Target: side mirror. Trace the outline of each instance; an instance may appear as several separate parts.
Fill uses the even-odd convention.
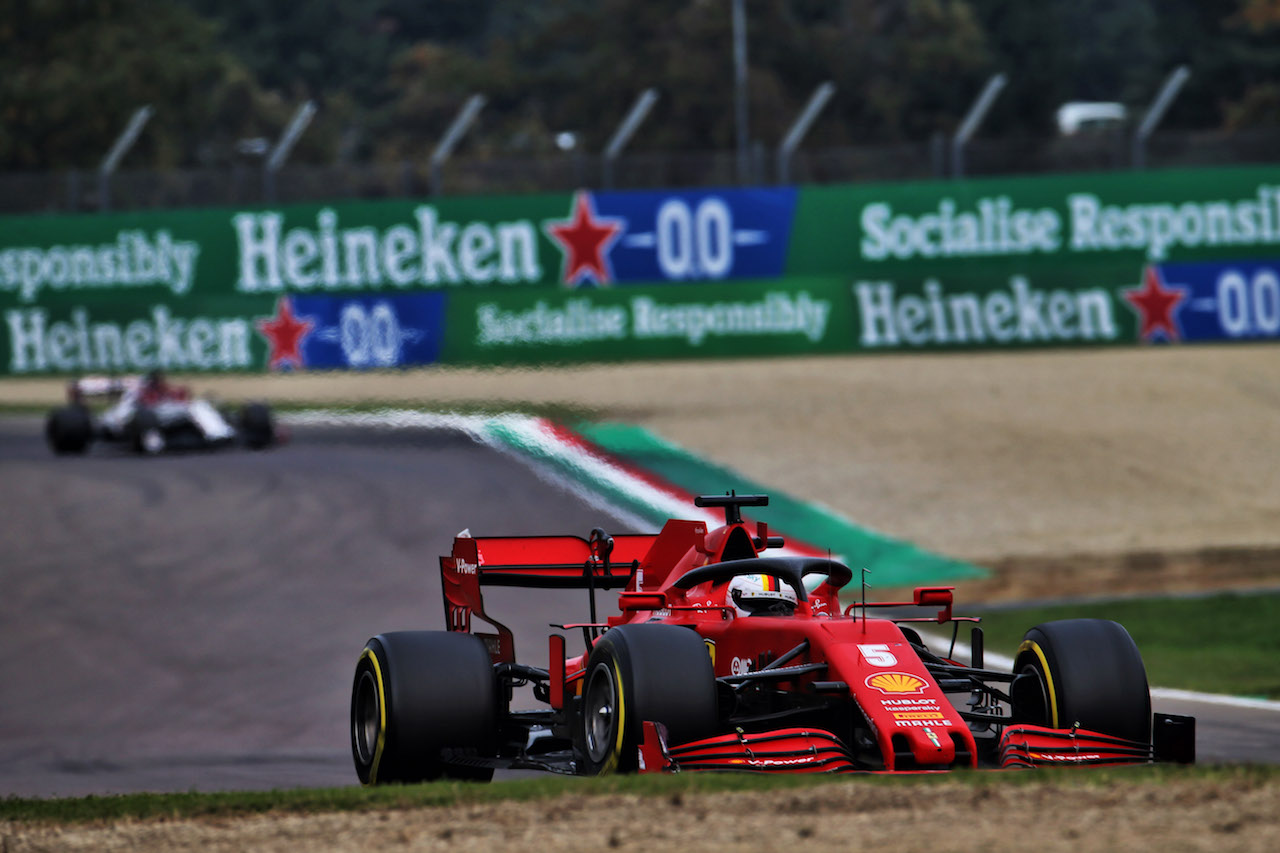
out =
[[[665,593],[660,592],[621,592],[619,596],[618,604],[619,610],[623,612],[646,611],[658,610],[667,607],[668,603]]]
[[[953,591],[955,587],[917,587],[914,591],[913,601],[915,605],[925,607],[934,606],[944,608],[937,613],[937,622],[943,623],[951,620],[954,598]]]

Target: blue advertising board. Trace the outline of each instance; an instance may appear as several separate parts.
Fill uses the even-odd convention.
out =
[[[1143,341],[1220,341],[1280,338],[1280,260],[1236,260],[1224,261],[1151,264],[1145,270],[1141,287],[1124,291],[1124,297],[1139,314],[1139,339]]]
[[[258,321],[258,330],[269,343],[269,368],[341,368],[354,369],[420,366],[438,361],[444,328],[445,293],[439,292],[427,293],[354,297],[348,296],[303,296],[281,297],[277,302],[274,317]]]
[[[575,287],[664,282],[707,282],[731,279],[777,278],[784,275],[797,196],[795,188],[723,189],[710,190],[578,193],[570,219],[545,224],[547,235],[565,250],[566,262],[560,278],[565,285]]]

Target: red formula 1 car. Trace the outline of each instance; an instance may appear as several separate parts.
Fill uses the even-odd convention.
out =
[[[1144,663],[1127,631],[1112,621],[1082,619],[1045,623],[1027,631],[1010,672],[985,669],[978,619],[954,616],[951,587],[917,587],[911,602],[865,602],[842,603],[839,592],[853,580],[850,568],[829,558],[761,556],[784,545],[760,523],[753,532],[742,519],[741,506],[767,506],[768,497],[728,495],[696,498],[697,506],[724,507],[725,525],[711,530],[703,521],[669,520],[658,535],[505,537],[459,536],[441,565],[447,631],[400,631],[371,638],[357,663],[351,706],[351,740],[357,775],[366,784],[450,778],[489,779],[497,768],[539,769],[574,774],[643,771],[730,770],[787,772],[940,771],[955,768],[1194,761],[1194,718],[1152,713]],[[583,632],[586,650],[570,656],[563,634],[551,634],[549,670],[517,663],[512,632],[486,614],[481,593],[485,585],[587,589],[591,621],[554,627]],[[952,647],[960,622],[972,625],[970,665],[930,650],[913,625],[952,625]],[[596,590],[618,590],[618,615],[597,621]],[[511,710],[513,689],[528,685],[545,709]],[[494,632],[472,633],[473,618],[489,623]]]

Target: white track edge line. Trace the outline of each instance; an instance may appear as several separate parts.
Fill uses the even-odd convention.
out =
[[[1181,701],[1205,704],[1276,712],[1280,712],[1280,701],[1233,696],[1226,694],[1213,694],[1174,688],[1151,687],[1150,692],[1151,698],[1173,701]],[[1011,670],[1014,663],[1013,659],[996,653],[984,652],[984,666]],[[971,653],[970,645],[956,641],[955,646],[955,654],[962,658],[968,659]],[[949,638],[932,635],[926,635],[931,642],[949,645]]]

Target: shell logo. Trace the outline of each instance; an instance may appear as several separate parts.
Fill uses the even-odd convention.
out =
[[[882,672],[866,677],[864,684],[884,694],[900,695],[905,694],[918,694],[922,693],[926,684],[925,680],[912,674],[899,672]]]

